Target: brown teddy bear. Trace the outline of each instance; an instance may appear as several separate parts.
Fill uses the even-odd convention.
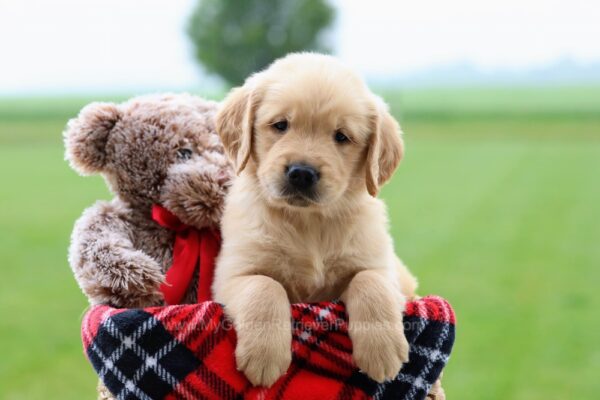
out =
[[[84,175],[101,173],[115,197],[110,201],[100,201],[86,210],[74,226],[69,253],[69,262],[79,285],[92,304],[108,304],[119,307],[142,307],[170,303],[192,303],[209,298],[212,276],[203,277],[209,285],[200,285],[203,259],[198,272],[195,255],[208,254],[208,262],[212,263],[220,244],[217,230],[222,213],[225,194],[232,175],[232,169],[213,124],[217,103],[183,94],[146,96],[138,97],[122,104],[94,103],[85,107],[76,118],[70,121],[64,133],[66,157],[74,169]],[[183,272],[175,267],[174,250],[189,261]],[[110,393],[100,381],[98,387],[99,399],[113,399]],[[185,240],[196,241],[196,254],[191,254]],[[176,273],[168,278],[167,270]]]
[[[169,94],[138,97],[121,104],[94,103],[85,107],[76,118],[70,121],[64,133],[66,156],[73,168],[81,174],[102,174],[115,197],[110,201],[100,201],[86,210],[75,224],[69,254],[69,261],[79,285],[92,304],[107,304],[119,307],[140,307],[164,304],[162,296],[167,296],[167,304],[198,302],[198,271],[194,269],[195,259],[185,273],[185,277],[178,271],[172,282],[165,283],[165,275],[172,265],[174,270],[173,250],[180,238],[187,239],[192,234],[212,243],[218,252],[218,226],[222,213],[224,198],[233,171],[212,122],[218,104],[185,94],[177,95]]]

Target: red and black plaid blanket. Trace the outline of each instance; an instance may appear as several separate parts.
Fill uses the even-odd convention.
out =
[[[219,304],[212,302],[198,304],[136,309],[117,309],[106,306],[96,306],[87,313],[83,321],[82,334],[85,351],[92,365],[109,390],[119,399],[365,399],[423,399],[447,362],[453,345],[455,332],[455,315],[449,304],[442,298],[430,296],[407,304],[404,323],[406,336],[410,344],[410,360],[394,380],[380,384],[370,379],[356,368],[351,357],[352,345],[347,333],[347,319],[343,303],[293,304],[293,362],[286,374],[270,388],[253,388],[241,372],[236,370],[234,355],[236,337]]]

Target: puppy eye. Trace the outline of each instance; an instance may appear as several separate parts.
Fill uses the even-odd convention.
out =
[[[335,132],[334,139],[337,143],[344,143],[349,142],[349,138],[339,130],[338,130]]]
[[[177,150],[177,155],[178,159],[183,160],[189,160],[192,156],[193,153],[191,149],[187,148],[181,148]]]
[[[288,128],[288,121],[286,120],[282,120],[272,124],[273,128],[280,132],[285,132]]]

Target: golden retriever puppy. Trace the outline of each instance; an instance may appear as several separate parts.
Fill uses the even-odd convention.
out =
[[[274,62],[268,69],[249,77],[243,86],[233,89],[224,102],[216,118],[217,130],[238,173],[227,199],[222,224],[223,246],[218,260],[213,289],[215,300],[223,304],[237,331],[236,359],[238,367],[254,385],[271,386],[287,369],[291,360],[290,302],[315,302],[340,298],[346,303],[354,360],[360,369],[378,382],[394,377],[408,357],[408,344],[404,335],[402,316],[406,297],[414,294],[416,281],[395,255],[384,203],[376,197],[379,187],[390,178],[404,154],[400,128],[381,100],[371,93],[361,79],[331,56],[299,52]]]

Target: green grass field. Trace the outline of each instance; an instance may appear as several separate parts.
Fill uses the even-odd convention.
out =
[[[600,88],[505,89],[447,89],[382,92],[404,124],[407,154],[393,181],[382,193],[389,206],[397,251],[420,279],[422,294],[435,293],[450,299],[458,318],[456,347],[443,379],[450,399],[532,399],[596,398],[600,387],[599,309],[600,257]],[[73,222],[87,205],[109,195],[100,177],[83,178],[76,175],[63,160],[61,133],[67,119],[90,99],[0,99],[0,168],[3,186],[0,195],[0,252],[3,264],[0,282],[0,399],[95,399],[95,376],[82,351],[78,327],[87,303],[73,279],[65,257]]]

